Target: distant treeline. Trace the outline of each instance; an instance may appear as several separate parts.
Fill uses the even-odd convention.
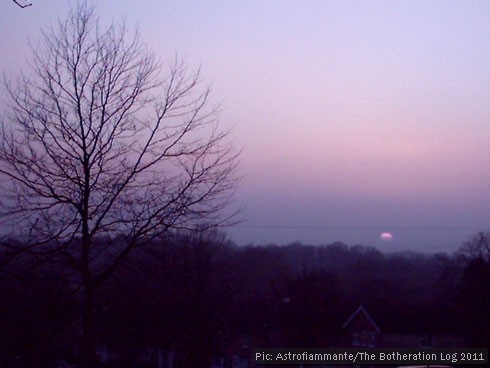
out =
[[[412,306],[430,306],[451,312],[464,322],[460,327],[462,333],[479,346],[488,346],[490,306],[490,258],[476,237],[454,254],[422,254],[411,252],[384,254],[375,248],[362,246],[348,246],[340,242],[327,245],[313,246],[300,244],[256,246],[236,246],[218,232],[175,234],[137,250],[99,291],[96,309],[96,341],[122,353],[128,365],[145,346],[161,346],[180,352],[186,366],[197,366],[229,346],[237,336],[254,336],[264,346],[279,338],[283,345],[316,347],[334,344],[342,324],[358,305],[375,310],[380,305],[392,308]],[[54,359],[74,360],[74,346],[80,333],[79,281],[67,266],[63,254],[33,254],[26,252],[9,259],[6,250],[0,257],[0,357],[6,361],[12,357],[40,366]],[[100,239],[100,248],[110,257],[111,253]]]

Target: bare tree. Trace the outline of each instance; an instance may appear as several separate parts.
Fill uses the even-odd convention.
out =
[[[191,73],[184,63],[176,59],[166,70],[141,40],[137,32],[130,32],[123,24],[101,25],[93,9],[83,4],[73,9],[65,21],[60,21],[43,33],[43,44],[33,51],[32,73],[6,84],[9,95],[8,115],[0,128],[0,168],[3,196],[2,207],[13,228],[24,240],[24,248],[32,252],[56,254],[64,260],[79,277],[83,303],[83,328],[86,358],[92,351],[94,293],[98,286],[105,282],[134,249],[173,229],[191,228],[198,223],[218,224],[223,218],[223,210],[231,198],[236,181],[237,154],[229,143],[229,132],[220,130],[216,106],[210,103],[210,89],[201,82],[199,71]]]
[[[485,262],[490,262],[490,232],[484,232],[482,231],[470,237],[459,249],[457,253],[459,255],[463,258],[466,263],[470,263],[472,261],[476,259],[480,259]]]

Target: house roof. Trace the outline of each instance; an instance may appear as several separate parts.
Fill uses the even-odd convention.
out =
[[[359,306],[356,310],[347,320],[342,326],[342,328],[346,328],[358,315],[363,315],[373,326],[377,332],[380,332],[380,328],[378,326],[374,321],[369,314],[364,308],[363,306]]]
[[[444,306],[416,305],[381,304],[366,307],[360,306],[356,310],[342,326],[344,329],[358,314],[363,314],[377,330],[386,333],[400,333],[404,334],[409,333],[459,333],[461,329],[461,319],[456,317],[454,311]]]

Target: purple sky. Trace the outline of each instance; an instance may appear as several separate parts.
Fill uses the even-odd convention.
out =
[[[313,245],[337,240],[378,246],[385,250],[410,250],[453,251],[473,232],[490,228],[490,1],[209,1],[103,0],[97,5],[103,20],[126,18],[129,25],[138,25],[144,40],[164,59],[179,54],[193,66],[201,66],[204,78],[212,84],[215,100],[223,102],[222,122],[225,127],[233,127],[235,144],[243,149],[241,171],[244,179],[235,199],[245,205],[244,221],[239,228],[229,229],[230,237],[238,243],[288,243],[296,240]],[[15,75],[29,57],[27,38],[36,44],[40,29],[67,12],[69,1],[33,0],[33,7],[22,10],[5,0],[0,3],[0,71]],[[394,241],[382,243],[378,237],[383,230],[393,232]]]

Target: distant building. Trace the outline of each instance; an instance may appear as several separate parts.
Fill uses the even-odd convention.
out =
[[[337,347],[378,347],[381,336],[381,330],[373,319],[365,309],[364,307],[359,306],[349,317],[343,325],[342,328],[342,334]]]
[[[396,348],[459,348],[466,347],[466,340],[461,332],[460,320],[445,308],[429,306],[401,306],[380,306],[369,312],[363,306],[359,306],[347,319],[342,327],[342,334],[337,345],[341,347],[373,347]]]

